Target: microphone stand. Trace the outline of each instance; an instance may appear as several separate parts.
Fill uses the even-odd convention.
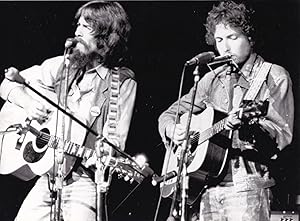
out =
[[[96,163],[95,179],[96,187],[96,221],[108,221],[106,203],[106,197],[109,187],[111,179],[111,176],[109,172],[110,160],[111,154],[110,152],[108,156],[104,156],[104,144],[101,139],[96,143],[95,148],[95,150],[97,158]],[[101,157],[106,157],[106,159]]]
[[[61,210],[62,194],[64,174],[64,165],[65,167],[64,160],[64,150],[65,140],[66,124],[65,126],[66,120],[65,115],[62,115],[62,123],[61,127],[62,131],[61,134],[61,138],[63,141],[63,145],[58,145],[57,148],[56,155],[54,151],[54,160],[56,157],[57,161],[57,171],[55,179],[55,189],[56,195],[55,193],[56,200],[54,212],[54,221],[60,221],[61,219]],[[63,108],[66,113],[67,111],[67,103],[69,79],[69,72],[70,62],[69,57],[72,49],[71,48],[67,48],[65,49],[64,58],[64,75],[65,79],[64,84],[64,88],[62,86],[62,80],[63,78],[60,79],[60,83],[58,105],[59,107],[59,102],[61,99],[62,94],[64,96],[63,101]],[[57,121],[59,117],[59,114],[57,111]],[[65,90],[63,91],[62,92],[62,87]],[[54,170],[55,170],[55,166],[54,167],[53,171]],[[55,161],[54,164],[55,165]],[[55,171],[54,172],[55,175]]]
[[[185,221],[188,219],[187,210],[188,189],[188,185],[189,179],[187,172],[187,164],[189,148],[189,135],[192,116],[195,98],[197,89],[198,83],[200,79],[199,71],[199,67],[198,64],[193,72],[194,78],[194,85],[192,89],[191,107],[189,111],[187,123],[186,128],[186,133],[185,138],[184,147],[181,151],[181,155],[180,158],[178,171],[176,183],[176,187],[174,192],[172,204],[171,208],[171,212],[174,208],[174,204],[176,200],[178,192],[179,188],[180,189],[181,195],[180,199],[181,199],[179,210],[180,221]],[[169,216],[168,220],[173,220]]]
[[[108,144],[111,148],[122,156],[129,160],[135,164],[137,165],[137,163],[130,155],[125,152],[121,150],[114,144],[102,136],[100,137],[98,133],[96,131],[89,127],[73,115],[70,113],[66,111],[66,109],[57,104],[47,97],[30,85],[30,83],[25,80],[19,73],[17,69],[13,70],[9,69],[6,71],[5,78],[11,81],[16,82],[20,84],[22,84],[40,97],[46,101],[58,110],[60,111],[71,119],[73,120],[88,131],[100,139],[103,143]],[[142,174],[144,173],[141,170],[137,168],[133,168],[137,173]],[[58,186],[62,186],[62,182],[61,181],[58,185]],[[21,126],[17,124],[18,128]],[[69,65],[67,62],[67,66]],[[17,125],[13,125],[11,126],[15,126]],[[19,128],[17,131],[20,130]],[[54,196],[55,198],[55,193]],[[53,216],[51,219],[52,220]],[[58,219],[59,221],[59,216]]]

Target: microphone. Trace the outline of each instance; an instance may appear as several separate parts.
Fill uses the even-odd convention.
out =
[[[232,60],[232,55],[214,56],[216,55],[212,52],[204,52],[197,55],[193,58],[189,60],[185,63],[186,66],[190,66],[196,64],[196,65],[203,64],[207,64],[209,63],[210,65],[215,64],[226,62],[228,62]]]
[[[152,181],[151,182],[153,186],[155,186],[160,183],[165,179],[166,181],[176,176],[177,176],[177,172],[173,171],[170,171],[172,172],[168,172],[166,175],[160,176],[155,175],[152,177]]]
[[[191,59],[186,62],[185,65],[186,66],[190,66],[196,64],[196,65],[201,64],[205,64],[211,61],[215,56],[216,55],[212,52],[205,52],[201,53],[197,55]]]
[[[74,38],[67,38],[65,43],[65,47],[66,49],[73,48],[77,45],[78,41],[78,39]]]
[[[232,55],[225,55],[221,56],[218,56],[213,58],[212,61],[209,62],[209,65],[212,65],[220,63],[232,61]]]

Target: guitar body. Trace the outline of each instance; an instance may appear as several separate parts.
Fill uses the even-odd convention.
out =
[[[231,145],[231,141],[225,131],[218,133],[206,140],[201,139],[201,133],[212,127],[213,124],[224,117],[224,114],[216,111],[209,107],[208,106],[201,114],[192,116],[190,131],[199,131],[200,137],[195,144],[191,144],[191,155],[189,153],[187,170],[189,178],[189,183],[188,204],[193,204],[198,197],[201,190],[207,183],[209,179],[217,178],[223,170],[227,161],[228,149]],[[173,171],[178,171],[179,163],[178,157],[180,154],[181,148],[177,148],[175,153],[171,150],[168,149],[165,155],[163,170],[164,172],[166,167],[168,168],[167,173]],[[175,191],[177,176],[166,181],[164,186],[161,185],[162,197],[169,197]],[[188,115],[184,114],[180,119],[181,123],[186,126]],[[167,164],[167,158],[169,154],[169,151],[171,151],[169,163],[169,167]],[[194,137],[190,137],[191,141]]]
[[[54,159],[55,149],[57,149],[58,145],[64,145],[63,140],[53,139],[49,136],[37,136],[29,131],[22,131],[8,132],[0,135],[0,174],[12,174],[25,181],[32,179],[37,175],[42,175],[48,172],[51,172],[54,165],[56,165]],[[5,102],[0,113],[0,131],[7,131],[11,125],[21,124],[26,125],[25,121],[27,117],[24,109],[9,102]],[[63,134],[61,125],[63,112],[57,111],[53,106],[53,112],[52,112],[49,120],[44,122],[39,122],[35,120],[31,121],[30,126],[34,127],[37,131],[41,131],[45,134],[61,136]],[[74,121],[66,116],[65,133],[65,138],[73,141],[78,144],[82,144],[84,140],[86,130]],[[56,96],[53,92],[45,90],[43,94],[47,94],[47,97],[54,101],[56,100]],[[72,162],[70,168],[66,168],[66,170],[70,170],[76,158],[68,156],[68,162],[71,158]],[[65,171],[66,176],[69,171]],[[58,121],[56,117],[58,112]],[[67,129],[71,127],[71,131]]]

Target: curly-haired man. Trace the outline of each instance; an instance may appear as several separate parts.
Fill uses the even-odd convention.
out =
[[[227,220],[234,221],[265,221],[270,220],[270,187],[276,184],[270,175],[268,164],[270,158],[276,157],[276,153],[286,147],[291,142],[293,133],[294,103],[292,91],[292,83],[288,72],[281,66],[265,62],[263,58],[254,52],[255,36],[255,30],[250,19],[253,12],[244,5],[231,1],[222,1],[209,12],[205,26],[207,30],[206,38],[207,44],[214,45],[220,56],[231,55],[232,63],[223,64],[208,73],[199,81],[196,93],[195,105],[193,109],[193,113],[200,113],[210,107],[227,115],[223,132],[230,131],[229,142],[216,142],[221,148],[214,152],[207,151],[213,156],[208,160],[213,159],[214,154],[218,155],[224,150],[228,150],[227,161],[228,165],[222,168],[221,174],[211,174],[211,171],[207,170],[207,187],[201,197],[200,210],[200,221],[208,220],[221,221]],[[175,102],[159,116],[159,131],[164,142],[168,145],[171,140],[176,144],[181,144],[185,138],[185,125],[179,122],[175,118],[179,103],[179,117],[190,110],[193,90],[182,97],[180,102]],[[247,104],[242,100],[252,100],[252,104],[268,101],[269,105],[265,116],[260,116],[253,120],[244,117],[240,118],[236,113],[241,104]],[[214,168],[212,160],[207,168]],[[217,179],[212,179],[211,175],[219,175]],[[259,89],[257,93],[253,92],[255,87]]]

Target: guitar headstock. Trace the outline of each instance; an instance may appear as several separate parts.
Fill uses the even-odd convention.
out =
[[[266,101],[258,101],[248,100],[244,100],[242,103],[241,107],[242,109],[242,115],[241,119],[245,121],[250,121],[255,118],[259,118],[259,117],[267,115],[268,108],[269,104],[269,101],[265,100]]]
[[[142,164],[144,165],[139,165],[138,163],[133,161],[129,159],[121,158],[123,157],[118,157],[117,160],[117,162],[113,170],[114,173],[115,171],[118,175],[118,178],[124,178],[125,181],[129,181],[131,183],[134,181],[141,183],[146,177],[151,176],[154,172],[148,165],[147,163]]]

